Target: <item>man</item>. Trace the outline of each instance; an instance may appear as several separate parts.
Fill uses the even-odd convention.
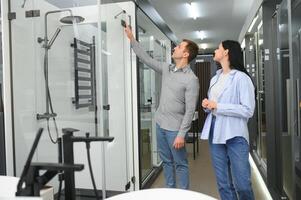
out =
[[[160,103],[155,116],[157,127],[157,141],[160,158],[162,159],[166,186],[172,188],[176,187],[176,177],[180,188],[185,189],[189,189],[189,173],[187,155],[185,147],[185,134],[189,131],[195,110],[199,93],[199,83],[198,79],[190,68],[189,63],[198,55],[198,47],[194,42],[184,39],[179,45],[175,47],[172,55],[175,65],[161,62],[151,58],[142,48],[140,44],[135,39],[129,26],[126,26],[125,31],[131,43],[132,48],[141,61],[162,75],[162,83]],[[174,173],[174,167],[175,165],[176,176]]]

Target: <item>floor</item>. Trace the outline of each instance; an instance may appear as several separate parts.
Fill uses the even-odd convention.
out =
[[[192,144],[187,144],[187,149],[189,157],[190,175],[190,189],[193,191],[200,192],[211,196],[219,199],[219,196],[216,185],[215,176],[211,165],[211,161],[209,153],[209,146],[207,141],[203,141],[201,140],[199,144],[199,152],[197,155],[195,160],[193,160],[192,148]],[[252,168],[252,183],[255,199],[269,199],[270,197],[266,195],[267,191],[264,190],[264,187],[260,186],[261,181],[256,178],[255,174],[256,170]],[[154,183],[153,182],[152,188],[157,188],[164,187],[164,179],[162,171],[161,173]]]

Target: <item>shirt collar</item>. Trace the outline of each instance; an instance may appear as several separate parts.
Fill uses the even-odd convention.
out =
[[[231,75],[233,75],[239,70],[234,69],[230,69],[232,70],[228,73]],[[220,69],[216,71],[216,74],[219,75],[222,73],[222,69]]]
[[[189,64],[184,67],[180,69],[177,69],[176,66],[177,65],[171,64],[169,67],[170,70],[174,72],[181,71],[183,71],[185,73],[190,69],[190,65]]]

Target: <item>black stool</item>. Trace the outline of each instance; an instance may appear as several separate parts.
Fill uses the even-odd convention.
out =
[[[191,127],[186,138],[186,143],[192,143],[193,145],[193,157],[195,161],[196,151],[197,148],[197,154],[199,151],[199,147],[198,130],[198,119],[196,119],[192,121],[191,126]],[[190,133],[191,133],[193,134],[188,134]]]

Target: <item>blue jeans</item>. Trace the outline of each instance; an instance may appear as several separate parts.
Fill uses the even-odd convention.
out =
[[[219,193],[222,200],[254,200],[254,197],[251,184],[251,173],[249,161],[249,145],[245,138],[241,137],[235,137],[231,139],[227,140],[226,144],[212,144],[212,140],[215,121],[215,118],[213,118],[210,131],[209,143],[210,145],[211,157],[213,164],[215,172]]]
[[[179,188],[184,189],[189,189],[189,173],[187,155],[185,147],[176,150],[173,146],[174,141],[177,136],[178,131],[171,131],[163,129],[157,124],[156,128],[157,130],[157,141],[158,149],[160,157],[163,162],[163,169],[166,183],[166,187],[171,188],[176,188],[176,177],[178,178],[177,180]]]

